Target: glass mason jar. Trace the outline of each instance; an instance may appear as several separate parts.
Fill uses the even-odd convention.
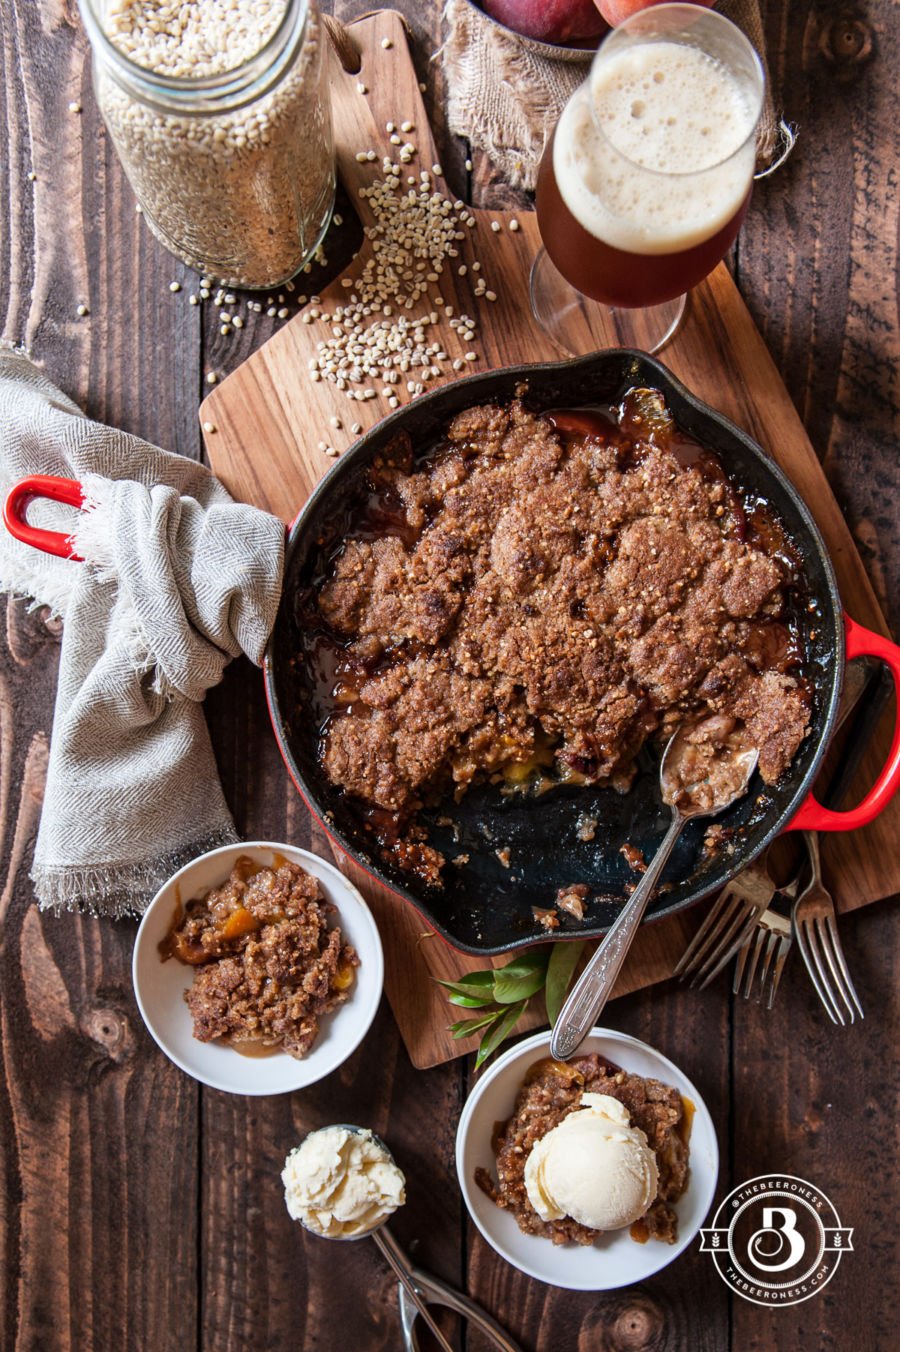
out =
[[[269,289],[293,276],[314,254],[329,225],[335,193],[334,149],[325,70],[325,30],[314,0],[283,0],[283,17],[260,31],[260,45],[252,50],[261,7],[247,0],[241,45],[226,44],[240,62],[228,70],[189,74],[204,39],[201,22],[210,15],[208,0],[191,0],[167,7],[176,15],[192,9],[195,28],[183,51],[178,46],[180,30],[161,20],[146,21],[147,5],[133,6],[145,19],[138,35],[131,28],[133,0],[79,0],[92,47],[94,88],[102,116],[150,228],[167,248],[193,268],[224,284],[253,289]],[[220,53],[206,48],[200,71],[218,63]],[[241,12],[242,0],[229,8]],[[253,54],[241,59],[248,44]]]

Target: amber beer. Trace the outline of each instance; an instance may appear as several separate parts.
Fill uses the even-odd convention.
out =
[[[589,78],[567,104],[541,162],[536,199],[538,222],[546,252],[569,283],[591,299],[616,307],[645,307],[673,299],[693,287],[715,267],[735,239],[749,203],[762,84],[752,59],[734,64],[723,58],[724,45],[711,43],[712,53],[664,30],[653,41],[624,41],[616,50],[612,38],[600,50]],[[685,6],[644,11],[649,16]],[[728,22],[703,12],[711,23]]]
[[[628,308],[655,305],[683,294],[708,275],[727,252],[737,236],[750,200],[749,190],[735,216],[701,244],[669,254],[649,255],[618,249],[605,243],[585,230],[568,209],[559,192],[553,171],[551,144],[543,158],[538,177],[536,203],[542,240],[553,262],[570,283],[586,296],[611,306]]]

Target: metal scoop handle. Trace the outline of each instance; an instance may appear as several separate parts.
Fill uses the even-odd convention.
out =
[[[445,1352],[455,1352],[427,1309],[427,1303],[441,1305],[454,1311],[475,1327],[501,1352],[522,1352],[521,1347],[511,1339],[497,1322],[472,1300],[432,1275],[414,1267],[388,1229],[383,1220],[373,1229],[356,1234],[333,1237],[336,1242],[350,1242],[371,1237],[398,1280],[398,1299],[406,1352],[420,1352],[415,1326],[416,1316],[421,1316],[440,1348]],[[352,1124],[334,1124],[351,1133],[362,1134],[364,1129]],[[372,1136],[391,1161],[393,1156],[385,1143],[375,1132]]]
[[[416,1310],[425,1322],[443,1352],[455,1352],[432,1317],[417,1289],[412,1269],[404,1253],[384,1226],[370,1233],[372,1238],[397,1277],[402,1289],[412,1302]]]
[[[521,1348],[489,1314],[467,1296],[430,1274],[407,1264],[407,1270],[419,1297],[424,1301],[451,1309],[479,1331],[488,1342],[500,1352],[522,1352]],[[418,1303],[414,1304],[405,1285],[398,1286],[398,1299],[405,1352],[421,1352],[415,1324],[419,1309]],[[401,1262],[408,1262],[390,1234],[380,1231],[397,1252]]]

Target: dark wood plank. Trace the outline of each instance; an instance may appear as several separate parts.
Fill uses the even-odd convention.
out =
[[[0,1311],[0,1343],[5,1349],[150,1346],[174,1351],[188,1345],[194,1329],[196,1220],[194,1212],[196,1088],[156,1051],[135,1007],[129,973],[135,923],[100,924],[90,917],[40,915],[34,906],[28,874],[42,798],[60,629],[20,601],[3,598],[6,641],[0,660],[0,839],[3,862],[0,907],[0,1157],[5,1185],[0,1210],[0,1257],[5,1277]]]
[[[0,642],[0,759],[6,788],[0,794],[2,903],[0,1000],[4,1070],[0,1100],[0,1153],[6,1186],[0,1216],[0,1242],[5,1278],[0,1313],[0,1343],[5,1348],[143,1347],[181,1352],[195,1342],[197,1319],[197,1089],[161,1056],[144,1029],[133,998],[129,967],[135,924],[99,923],[91,917],[38,915],[29,876],[52,712],[59,627],[2,598],[6,635]],[[4,97],[0,104],[0,135],[9,154],[0,156],[0,246],[2,333],[6,339],[29,346],[50,375],[92,415],[192,455],[198,452],[199,318],[168,291],[168,282],[182,273],[145,230],[93,102],[87,46],[74,7],[12,3],[0,9]],[[84,113],[67,110],[77,100]]]
[[[856,1348],[876,1352],[892,1344],[900,1318],[897,1284],[884,1278],[897,1264],[897,1239],[892,1219],[900,1205],[900,1174],[892,1145],[900,1080],[895,1049],[900,1010],[894,957],[896,918],[889,903],[879,903],[864,914],[842,917],[841,930],[846,957],[867,1016],[864,1022],[836,1031],[825,1016],[796,952],[790,954],[774,1019],[756,1005],[741,1003],[734,1017],[732,1143],[733,1173],[736,1183],[773,1170],[792,1173],[821,1187],[835,1206],[844,1226],[854,1226],[854,1252],[846,1255],[826,1289],[808,1301],[773,1312],[736,1297],[733,1302],[733,1348],[786,1352],[801,1347]]]
[[[894,72],[900,55],[894,8],[887,0],[824,7],[773,0],[766,7],[770,65],[788,117],[801,125],[800,141],[784,172],[758,186],[738,250],[738,281],[841,503],[882,606],[897,630],[900,550],[895,449],[898,424],[897,234],[900,212],[893,145],[900,105]],[[796,953],[791,954],[774,1020],[752,1005],[739,1004],[734,1014],[732,1144],[735,1182],[772,1169],[788,1170],[825,1188],[846,1224],[856,1226],[855,1247],[822,1295],[775,1314],[734,1297],[732,1347],[780,1350],[802,1346],[880,1348],[891,1342],[898,1318],[895,1288],[881,1276],[897,1262],[897,1244],[889,1222],[900,1196],[897,1160],[884,1167],[879,1146],[893,1130],[887,1119],[897,1094],[897,1010],[892,907],[886,902],[840,922],[844,948],[867,1014],[864,1024],[834,1031],[819,1005]],[[860,1184],[874,1171],[879,1183],[872,1194]],[[824,841],[823,854],[827,874],[830,842]]]
[[[262,1102],[203,1094],[169,1065],[144,1033],[130,994],[131,926],[36,915],[28,876],[52,705],[57,631],[13,604],[0,657],[0,1156],[4,1185],[0,1214],[0,1343],[4,1348],[266,1346],[396,1348],[395,1290],[370,1244],[331,1250],[305,1236],[286,1218],[278,1175],[284,1152],[310,1126],[353,1117],[382,1130],[409,1174],[410,1200],[393,1227],[422,1264],[459,1283],[464,1232],[452,1164],[453,1136],[464,1089],[458,1066],[413,1073],[384,1007],[364,1048],[337,1074],[305,1094]],[[730,1015],[724,982],[700,997],[670,986],[615,1002],[609,1020],[664,1049],[699,1082],[735,1158],[719,1190],[766,1167],[805,1169],[832,1194],[846,1224],[857,1224],[857,1246],[824,1296],[779,1316],[737,1300],[732,1305],[707,1260],[694,1251],[644,1287],[603,1297],[570,1296],[529,1282],[469,1235],[471,1289],[529,1348],[566,1352],[597,1347],[699,1349],[822,1346],[889,1347],[898,1322],[890,1281],[899,1177],[877,1151],[891,1137],[896,1081],[893,914],[879,906],[841,925],[869,1017],[861,1028],[833,1035],[796,970],[786,977],[775,1019],[743,1004]],[[873,59],[853,60],[867,36],[840,11],[769,0],[767,24],[774,80],[804,134],[789,170],[759,189],[740,244],[738,279],[840,498],[879,594],[897,616],[898,526],[889,508],[896,490],[897,336],[893,304],[898,204],[889,151],[897,118],[897,37],[888,0],[870,0],[863,13],[875,36]],[[0,8],[4,79],[0,291],[4,336],[28,343],[58,381],[94,414],[191,455],[199,452],[196,411],[206,369],[230,370],[279,321],[262,314],[251,329],[224,339],[210,314],[188,305],[189,277],[144,230],[93,106],[85,48],[72,7],[39,7],[17,0]],[[235,664],[210,702],[214,740],[226,789],[242,830],[321,848],[277,761],[255,671]],[[404,0],[430,105],[440,108],[439,5]],[[475,172],[478,201],[509,209],[516,201],[481,162]],[[465,147],[449,143],[435,120],[449,182],[463,191]],[[337,270],[352,236],[328,249]],[[368,0],[346,0],[340,13],[362,13]]]
[[[896,129],[900,99],[895,78],[900,49],[895,6],[888,0],[873,0],[861,7],[848,3],[825,7],[775,0],[767,6],[767,29],[773,80],[789,117],[801,126],[797,146],[784,170],[759,185],[740,238],[738,274],[741,289],[800,413],[846,513],[872,578],[895,629],[900,619],[900,522],[895,509],[900,482],[894,450],[900,421],[900,339],[896,301],[897,245],[900,205],[896,171]]]

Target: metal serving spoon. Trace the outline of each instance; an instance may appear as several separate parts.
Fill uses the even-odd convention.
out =
[[[353,1236],[332,1237],[334,1242],[347,1242],[371,1237],[398,1279],[398,1294],[404,1341],[407,1352],[418,1352],[419,1345],[414,1325],[417,1315],[423,1319],[440,1348],[445,1352],[455,1352],[426,1307],[428,1302],[450,1308],[478,1329],[499,1352],[522,1352],[520,1345],[513,1341],[493,1318],[472,1300],[437,1278],[413,1266],[400,1246],[387,1229],[386,1218],[372,1228]],[[393,1163],[393,1155],[380,1137],[373,1131],[372,1136]],[[361,1133],[363,1129],[352,1124],[337,1124],[352,1133]],[[307,1232],[319,1238],[332,1238],[321,1235],[304,1225]]]
[[[597,949],[559,1013],[551,1036],[550,1053],[554,1059],[565,1060],[576,1052],[605,1006],[667,861],[687,821],[721,813],[745,793],[758,760],[758,749],[726,745],[721,755],[713,755],[707,766],[715,773],[691,780],[690,765],[694,748],[688,739],[697,731],[697,725],[682,725],[667,743],[660,767],[660,787],[663,800],[672,810],[671,824],[645,875]]]

